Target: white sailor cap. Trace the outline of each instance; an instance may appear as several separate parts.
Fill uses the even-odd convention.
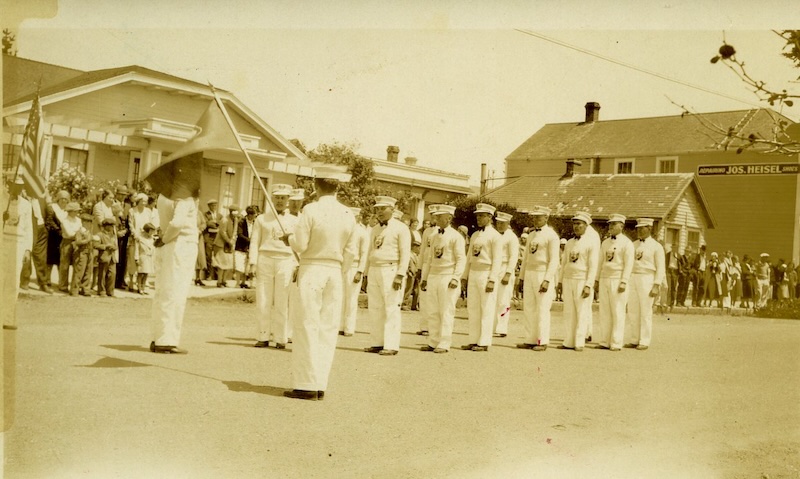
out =
[[[438,205],[434,205],[436,206],[436,210],[430,214],[434,215],[445,214],[449,214],[454,215],[456,208],[457,207],[450,205],[440,204]]]
[[[625,223],[626,219],[626,216],[619,214],[611,214],[608,220],[608,223],[616,222]]]
[[[637,221],[636,227],[646,227],[644,226],[652,227],[654,223],[654,220],[650,218],[638,218]]]
[[[396,209],[393,212],[392,217],[399,220],[402,219],[402,218],[404,214],[402,210]]]
[[[305,190],[302,188],[296,188],[291,190],[290,196],[289,200],[304,200],[305,198]]]
[[[578,220],[582,221],[588,225],[592,223],[592,221],[591,217],[587,212],[581,211],[577,213],[572,217],[572,220]]]
[[[502,212],[497,212],[496,217],[496,221],[506,222],[510,222],[511,218],[512,220],[512,215],[508,213]]]
[[[389,196],[375,196],[375,207],[383,207],[390,206],[394,207],[397,203],[397,199]]]
[[[332,165],[322,165],[314,168],[314,174],[315,178],[336,180],[340,182],[350,182],[351,176],[343,167]]]
[[[480,213],[486,213],[492,215],[494,215],[496,208],[493,206],[489,204],[483,203],[479,203],[476,205],[476,209],[474,212],[475,214]]]
[[[528,213],[534,216],[549,216],[551,212],[550,208],[543,206],[537,205],[533,207],[533,209]]]
[[[285,184],[274,184],[272,187],[272,196],[290,196],[292,193],[292,189],[291,185]]]

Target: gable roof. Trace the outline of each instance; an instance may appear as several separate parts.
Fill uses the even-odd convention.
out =
[[[11,104],[22,97],[34,94],[38,83],[41,82],[41,88],[45,89],[52,86],[85,73],[84,71],[59,66],[4,54],[3,59],[3,96],[4,104]]]
[[[496,203],[509,203],[518,209],[531,210],[537,205],[551,207],[553,216],[570,217],[579,211],[585,211],[598,219],[607,219],[612,213],[622,213],[630,218],[645,217],[664,219],[672,211],[689,188],[694,190],[706,216],[707,225],[714,228],[715,222],[704,196],[697,183],[693,173],[667,174],[575,175],[571,178],[532,176],[526,176],[518,178],[489,192],[484,197]]]
[[[752,133],[770,138],[776,120],[794,122],[770,109],[753,109],[710,113],[576,123],[547,124],[524,142],[507,157],[506,161],[607,157],[623,158],[628,157],[681,154],[691,152],[707,152],[715,149],[715,142],[721,142],[726,138],[724,134],[714,135],[703,123],[715,125],[724,131],[733,126],[745,137]],[[732,142],[731,146],[739,146]]]

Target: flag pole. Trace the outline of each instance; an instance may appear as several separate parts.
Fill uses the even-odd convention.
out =
[[[279,218],[278,213],[271,200],[267,189],[260,177],[254,163],[243,144],[222,100],[218,94],[214,86],[209,81],[209,86],[216,102],[233,134],[240,149],[244,155],[259,185],[265,196],[266,202],[274,216],[284,237],[287,233]],[[297,253],[293,251],[294,256],[299,261],[299,257]]]

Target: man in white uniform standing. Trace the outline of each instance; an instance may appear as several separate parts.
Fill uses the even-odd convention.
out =
[[[471,237],[467,259],[467,264],[462,279],[463,286],[467,287],[467,301],[469,328],[469,344],[463,345],[460,349],[483,352],[487,351],[492,342],[492,332],[495,320],[497,297],[497,284],[500,271],[502,256],[501,236],[492,225],[492,219],[496,210],[494,206],[482,203],[477,203],[475,212],[478,229]]]
[[[496,228],[501,237],[502,254],[500,272],[503,275],[498,286],[497,296],[496,317],[494,328],[494,333],[499,337],[506,337],[508,332],[508,324],[511,311],[511,301],[515,283],[515,272],[519,256],[519,240],[509,225],[513,215],[503,212],[496,212]]]
[[[466,263],[464,237],[450,225],[456,208],[448,205],[434,205],[431,213],[435,225],[429,238],[430,247],[426,249],[427,259],[423,263],[421,291],[425,292],[427,304],[423,313],[427,315],[426,323],[430,329],[427,344],[421,347],[421,351],[432,351],[436,353],[447,353],[451,347],[456,303],[460,293],[460,282]]]
[[[371,334],[373,346],[365,348],[366,352],[377,353],[384,356],[396,355],[399,351],[401,332],[401,316],[400,309],[404,291],[404,283],[410,259],[411,249],[411,236],[409,228],[401,221],[392,217],[397,199],[387,196],[377,196],[375,206],[376,212],[379,222],[372,228],[370,236],[370,250],[368,256],[368,280],[367,285],[369,314],[371,319]]]
[[[596,240],[585,233],[592,220],[589,214],[585,212],[579,212],[572,219],[575,236],[567,242],[562,260],[559,283],[563,286],[562,293],[564,304],[564,315],[566,326],[566,336],[560,349],[573,349],[577,351],[583,351],[592,304],[594,283],[596,278],[599,258],[599,249]]]
[[[257,341],[254,346],[258,348],[266,348],[272,346],[278,349],[285,349],[288,338],[288,330],[290,299],[290,291],[297,262],[291,248],[281,240],[284,234],[292,232],[298,220],[286,210],[292,188],[287,184],[275,184],[272,188],[272,200],[278,216],[273,213],[272,209],[268,209],[256,218],[250,237],[249,259],[250,269],[256,271],[255,287],[257,324]]]
[[[333,167],[316,168],[315,187],[318,200],[305,206],[293,234],[288,235],[287,242],[300,257],[298,277],[298,288],[302,310],[294,319],[293,332],[292,373],[293,389],[284,391],[284,396],[297,399],[320,400],[324,398],[335,351],[338,327],[341,319],[343,294],[342,275],[343,265],[351,263],[355,250],[355,235],[356,221],[351,210],[335,199],[339,181],[349,181],[349,176]]]
[[[361,208],[350,208],[357,220],[355,230],[355,255],[350,265],[343,269],[344,298],[342,319],[339,329],[339,334],[348,337],[354,334],[357,322],[358,301],[362,283],[362,279],[366,266],[369,249],[369,232],[364,223],[364,218],[361,214]]]
[[[649,348],[652,334],[652,320],[654,299],[659,296],[661,285],[665,278],[665,254],[662,245],[652,238],[651,234],[654,220],[649,218],[639,218],[636,227],[638,239],[634,244],[634,263],[632,273],[631,288],[628,304],[627,321],[629,326],[627,334],[628,340],[624,347],[645,350]]]
[[[623,232],[626,217],[619,214],[612,214],[608,221],[608,237],[602,243],[600,253],[599,282],[599,320],[598,349],[609,349],[613,351],[619,351],[623,344],[626,308],[628,299],[628,283],[632,272],[634,256],[633,244]]]
[[[534,226],[530,230],[526,243],[520,273],[523,293],[525,341],[517,344],[517,348],[543,351],[547,349],[550,339],[551,314],[550,309],[556,293],[556,285],[560,254],[560,242],[558,234],[547,223],[550,212],[549,208],[541,206],[535,206],[532,212]]]
[[[416,334],[423,336],[427,336],[429,332],[428,320],[429,316],[432,312],[428,304],[428,295],[426,291],[420,289],[418,302],[420,315],[419,329]],[[428,251],[431,245],[431,241],[433,234],[439,232],[439,227],[434,224],[424,229],[421,235],[421,242],[419,255],[420,271],[424,271],[425,264],[430,258]],[[440,205],[429,205],[427,209],[433,221],[433,214]]]

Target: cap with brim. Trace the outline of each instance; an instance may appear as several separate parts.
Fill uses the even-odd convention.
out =
[[[236,204],[231,204],[226,208],[230,211],[239,211],[240,209],[238,205]]]
[[[639,218],[637,221],[636,227],[652,227],[654,223],[654,220],[650,218]]]
[[[437,207],[435,211],[431,213],[434,215],[447,214],[454,215],[455,213],[456,207],[451,205],[447,205],[442,204],[438,205],[434,205]]]
[[[218,204],[218,200],[214,199],[211,199],[207,201],[207,205]]]
[[[350,181],[351,175],[345,171],[347,170],[340,166],[327,165],[323,166],[314,167],[314,178],[334,180],[341,182],[346,182]]]
[[[70,200],[70,195],[67,191],[63,190],[60,190],[56,195],[56,201],[62,199]]]
[[[134,198],[135,202],[145,201],[145,203],[148,199],[148,197],[146,194],[142,193],[138,193]]]
[[[582,221],[588,225],[592,223],[592,221],[591,216],[587,213],[582,211],[577,213],[572,217],[572,220],[577,220]]]
[[[401,220],[404,214],[402,210],[394,210],[393,213],[392,217],[399,220],[400,218]]]
[[[502,212],[498,212],[496,215],[496,221],[503,222],[508,222],[512,219],[512,215],[508,213]]]
[[[565,245],[567,242],[568,241],[564,238],[561,238],[559,242],[561,245]]]
[[[387,196],[375,196],[375,207],[385,207],[389,206],[393,207],[397,204],[397,199]]]
[[[107,218],[102,221],[102,225],[105,226],[113,226],[117,224],[116,219],[114,218]]]
[[[529,213],[530,215],[537,216],[549,216],[551,212],[551,209],[547,207],[538,205],[533,207],[533,208]]]
[[[305,190],[302,188],[295,188],[297,189],[292,189],[289,200],[304,200],[305,198]]]
[[[422,243],[418,240],[414,239],[413,241],[412,239],[412,246],[420,246],[421,244]]]
[[[626,219],[626,217],[620,214],[611,214],[608,220],[608,223],[617,222],[621,223],[625,223]]]
[[[431,204],[427,206],[428,210],[429,215],[430,214],[434,214],[434,213],[438,208],[439,205],[435,204]]]
[[[143,230],[145,231],[154,230],[156,229],[154,225],[151,223],[147,223],[143,226]]]
[[[476,205],[476,209],[474,212],[475,214],[482,213],[486,213],[492,215],[494,215],[496,209],[494,206],[487,204],[483,203],[479,203]]]
[[[79,204],[75,202],[69,202],[65,207],[65,211],[69,212],[72,211],[80,211],[81,209]]]
[[[272,196],[291,196],[293,189],[291,185],[285,184],[274,184],[272,188]]]
[[[761,253],[760,256],[762,258],[771,256],[767,253]]]
[[[125,195],[129,194],[129,192],[126,186],[122,185],[120,185],[116,187],[116,194],[125,194]]]

